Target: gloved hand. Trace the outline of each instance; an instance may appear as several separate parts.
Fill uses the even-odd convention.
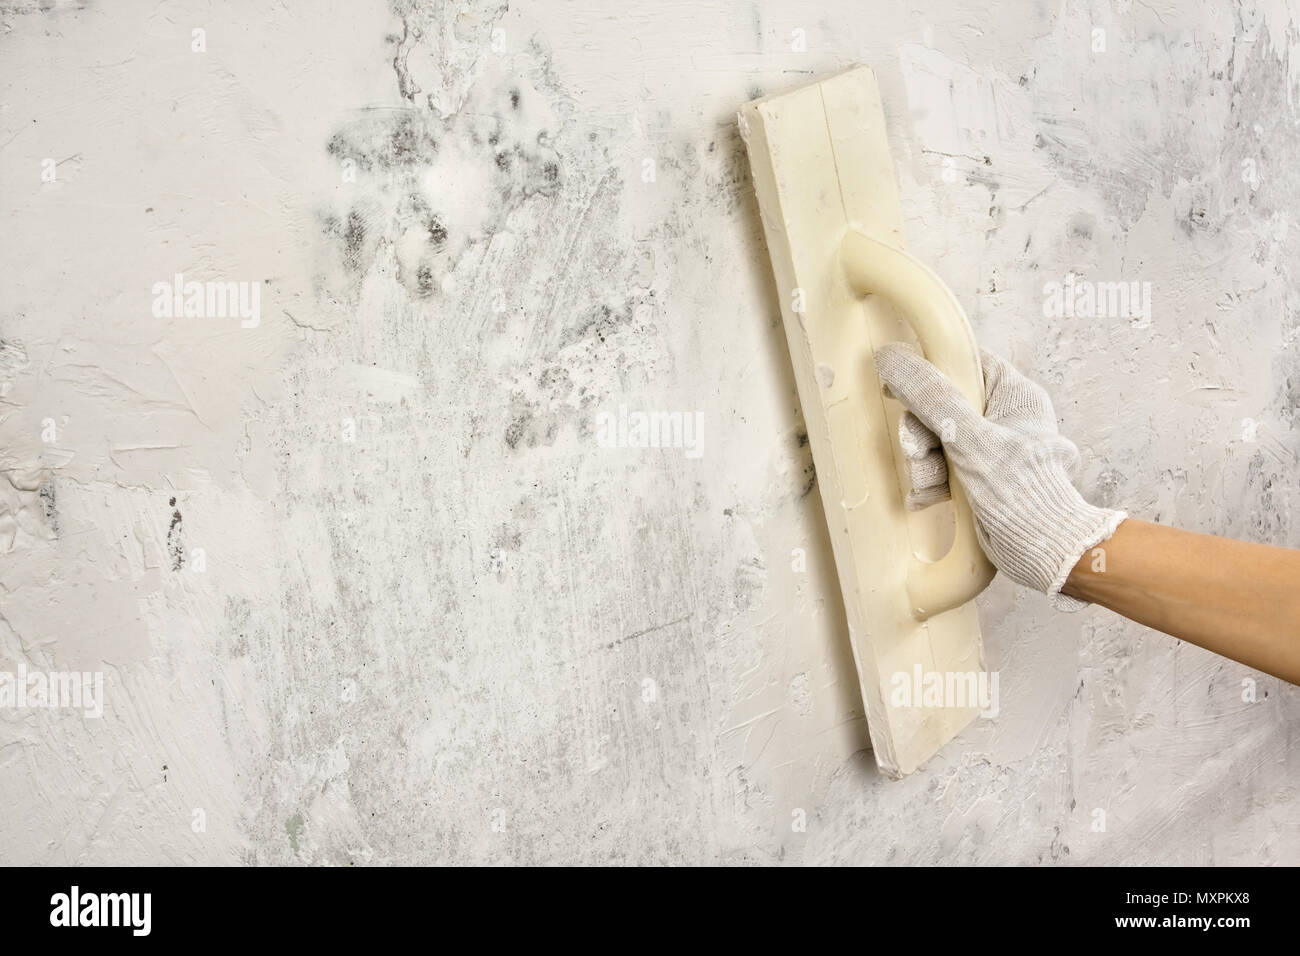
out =
[[[1111,536],[1127,514],[1089,505],[1072,485],[1068,473],[1078,462],[1077,446],[1059,434],[1051,401],[1042,387],[1022,375],[1006,361],[984,350],[981,354],[987,401],[983,417],[939,370],[908,346],[895,342],[876,352],[877,369],[888,390],[910,409],[899,422],[900,443],[907,456],[913,489],[907,496],[907,507],[914,511],[949,497],[947,468],[940,443],[965,490],[973,512],[979,543],[993,564],[1014,581],[1048,594],[1059,609],[1076,610],[1086,604],[1059,592],[1082,554]]]

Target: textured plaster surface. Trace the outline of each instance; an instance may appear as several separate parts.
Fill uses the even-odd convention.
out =
[[[0,3],[0,257],[0,670],[103,672],[105,712],[0,708],[0,861],[8,863],[1300,863],[1300,697],[1293,688],[1095,609],[1065,616],[1001,579],[979,600],[988,664],[1000,672],[1000,706],[903,783],[880,777],[868,751],[815,481],[734,111],[741,102],[859,62],[873,66],[883,90],[911,246],[963,300],[979,338],[1044,383],[1084,457],[1078,485],[1095,502],[1196,530],[1300,547],[1300,275],[1300,20],[1282,3],[661,3],[74,3]],[[180,272],[191,280],[260,282],[260,319],[154,316],[151,286]],[[1043,314],[1045,283],[1079,280],[1151,283],[1151,317]],[[698,448],[603,448],[598,416],[621,408],[699,416]]]

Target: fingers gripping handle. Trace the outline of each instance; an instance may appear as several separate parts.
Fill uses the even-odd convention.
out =
[[[841,259],[849,284],[857,295],[877,294],[887,299],[913,328],[926,358],[946,374],[982,415],[985,395],[979,352],[966,316],[953,294],[936,274],[905,251],[850,228],[841,243]],[[966,603],[983,590],[996,572],[978,544],[972,511],[954,469],[949,468],[949,483],[956,524],[953,545],[938,561],[928,562],[913,555],[907,573],[907,588],[914,616],[920,621]]]

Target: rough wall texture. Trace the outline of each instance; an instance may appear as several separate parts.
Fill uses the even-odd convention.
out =
[[[836,862],[881,863],[1300,863],[1296,689],[1094,609],[1068,616],[999,579],[980,600],[987,658],[1000,673],[1000,707],[904,783],[882,779],[867,752],[833,569],[734,109],[742,101],[860,61],[875,67],[885,97],[911,244],[963,299],[979,337],[1046,384],[1085,461],[1078,483],[1092,500],[1189,528],[1299,547],[1300,205],[1300,52],[1295,12],[1283,4],[910,2],[598,3],[74,3],[0,3],[0,256],[0,670],[103,672],[103,717],[33,706],[0,708],[0,859],[7,863]],[[179,273],[193,281],[258,283],[260,316],[157,316],[152,286]],[[597,417],[622,407],[699,416],[698,449],[603,448]],[[1150,315],[1044,314],[1044,286],[1070,280],[1151,283]]]

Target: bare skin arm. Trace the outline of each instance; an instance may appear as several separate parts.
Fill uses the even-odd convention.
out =
[[[1078,560],[1061,591],[1070,596],[1099,604],[1133,620],[1295,684],[1300,684],[1300,551],[1200,534],[1128,518],[1100,547],[1089,550]]]

